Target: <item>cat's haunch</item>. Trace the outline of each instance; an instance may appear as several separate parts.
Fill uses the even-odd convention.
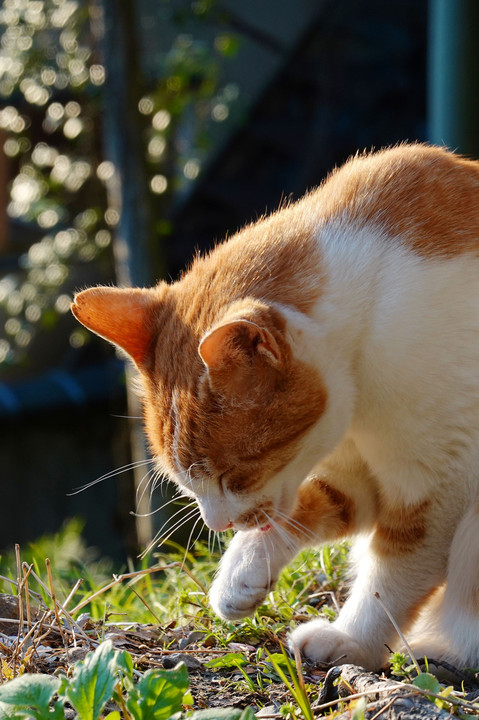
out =
[[[377,153],[357,156],[332,173],[323,185],[300,200],[249,226],[195,262],[179,281],[146,289],[93,288],[77,294],[72,310],[81,323],[124,350],[137,366],[142,385],[145,422],[151,449],[159,468],[188,495],[197,499],[204,520],[214,531],[233,527],[237,531],[223,559],[209,596],[214,610],[225,618],[242,618],[261,604],[283,568],[302,547],[356,536],[352,559],[355,581],[335,623],[318,618],[294,630],[292,640],[312,660],[353,662],[375,670],[385,662],[389,648],[399,645],[395,630],[375,598],[376,592],[408,637],[416,653],[475,667],[479,660],[479,163],[425,145],[403,145]]]

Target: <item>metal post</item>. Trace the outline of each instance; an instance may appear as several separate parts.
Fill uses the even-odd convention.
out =
[[[428,132],[429,140],[434,144],[445,145],[451,149],[470,156],[479,157],[479,0],[430,0],[429,45]]]

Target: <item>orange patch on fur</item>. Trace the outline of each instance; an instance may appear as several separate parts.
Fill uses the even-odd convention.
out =
[[[335,540],[349,534],[352,530],[355,511],[355,506],[353,500],[321,478],[313,478],[299,488],[297,505],[293,517],[297,524],[314,531],[320,523],[322,539]]]
[[[427,512],[431,502],[427,499],[416,505],[391,509],[381,509],[379,518],[372,543],[372,547],[378,555],[397,555],[415,551],[425,537],[427,529]]]
[[[404,626],[410,626],[414,623],[417,618],[419,614],[431,600],[436,593],[444,586],[439,585],[434,587],[429,590],[413,605],[407,609],[407,616],[404,621]]]

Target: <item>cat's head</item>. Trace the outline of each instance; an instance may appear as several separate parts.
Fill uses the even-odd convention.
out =
[[[291,464],[300,451],[304,437],[323,414],[326,403],[326,392],[316,370],[296,358],[285,317],[274,305],[251,297],[223,302],[192,290],[187,275],[185,280],[169,285],[162,283],[151,289],[92,288],[77,294],[72,309],[77,319],[92,330],[123,349],[135,362],[141,378],[146,429],[152,451],[159,466],[185,493],[196,498],[206,524],[212,529],[264,527],[292,508],[297,487],[303,477],[291,478]]]

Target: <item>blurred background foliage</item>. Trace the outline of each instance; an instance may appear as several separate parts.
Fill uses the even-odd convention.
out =
[[[112,237],[120,218],[118,209],[109,200],[107,186],[116,169],[105,155],[102,125],[105,76],[103,7],[100,2],[81,0],[5,0],[0,11],[1,46],[0,53],[0,125],[9,182],[6,212],[11,227],[8,240],[4,221],[3,247],[16,254],[20,250],[19,267],[0,278],[0,301],[4,334],[0,335],[0,361],[3,377],[8,370],[31,367],[39,355],[31,350],[45,345],[45,336],[55,330],[63,314],[68,313],[73,289],[89,276],[82,266],[95,263],[94,279],[106,281],[113,278]],[[237,41],[225,32],[215,35],[210,45],[181,30],[181,25],[210,21],[216,5],[210,1],[174,3],[164,0],[164,10],[179,30],[169,48],[162,48],[157,76],[136,78],[139,100],[135,109],[150,193],[155,199],[153,228],[157,243],[171,232],[167,207],[198,177],[211,141],[212,126],[228,119],[239,92],[236,84],[221,85],[219,64],[236,53]],[[82,328],[71,326],[68,342],[73,350],[82,346],[89,336]],[[127,10],[128,1],[117,5],[120,12]]]

